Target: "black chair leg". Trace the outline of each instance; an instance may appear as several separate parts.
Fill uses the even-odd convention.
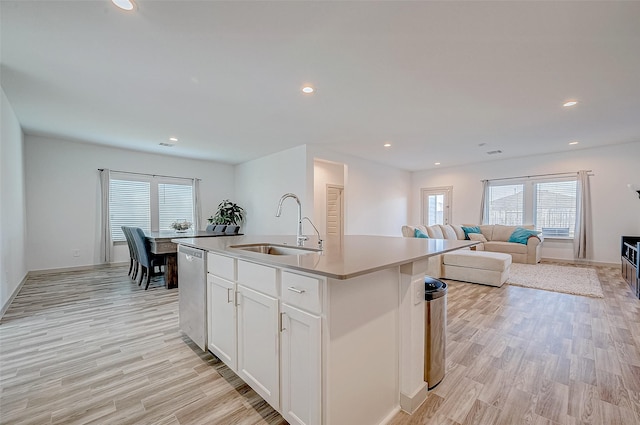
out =
[[[130,276],[133,268],[133,258],[130,258],[130,267],[128,273],[129,277]]]
[[[148,270],[145,266],[141,265],[140,264],[139,270],[139,274],[137,284],[138,282],[138,286],[141,286],[143,280],[145,275],[148,275],[149,271]]]

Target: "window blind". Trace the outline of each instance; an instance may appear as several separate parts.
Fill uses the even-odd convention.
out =
[[[151,213],[150,202],[151,194],[150,182],[140,181],[121,180],[112,178],[110,181],[109,213],[111,226],[111,236],[113,241],[126,241],[120,226],[132,226],[139,227],[146,231],[151,230]]]
[[[194,224],[193,197],[193,187],[190,185],[159,183],[158,189],[159,230],[171,230],[171,224],[175,221],[188,221]]]

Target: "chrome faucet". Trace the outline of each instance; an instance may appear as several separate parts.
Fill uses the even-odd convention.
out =
[[[297,211],[297,219],[298,223],[297,230],[297,246],[303,246],[304,243],[308,238],[302,234],[302,220],[301,209],[302,211],[301,203],[299,199],[295,194],[291,193],[286,193],[280,198],[276,214],[276,217],[280,217],[281,215],[283,201],[288,198],[292,198],[296,201],[298,206]]]
[[[323,241],[317,228],[316,227],[309,218],[309,217],[304,216],[302,220],[304,220],[306,219],[311,225],[317,234],[318,240],[318,248],[322,250],[323,248]]]

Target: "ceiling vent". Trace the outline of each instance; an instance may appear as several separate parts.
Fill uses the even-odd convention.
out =
[[[487,154],[490,155],[500,154],[503,152],[500,150],[494,150],[492,151],[488,151]]]
[[[174,144],[163,142],[159,143],[160,146],[169,147],[173,147],[174,145]]]

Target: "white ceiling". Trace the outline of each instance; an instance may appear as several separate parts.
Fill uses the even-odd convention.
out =
[[[120,11],[108,0],[78,1],[1,1],[1,84],[26,134],[41,134],[164,154],[239,163],[301,144],[313,144],[409,170],[432,169],[436,160],[445,166],[622,143],[640,141],[640,2],[399,2],[162,1],[138,0],[135,12]],[[305,95],[299,90],[305,82],[318,88],[314,95]],[[172,136],[180,138],[173,148],[158,146]],[[576,98],[580,103],[574,108],[562,108],[563,101]],[[502,150],[503,154],[487,155],[490,150]],[[572,139],[581,142],[575,147],[567,145]]]

